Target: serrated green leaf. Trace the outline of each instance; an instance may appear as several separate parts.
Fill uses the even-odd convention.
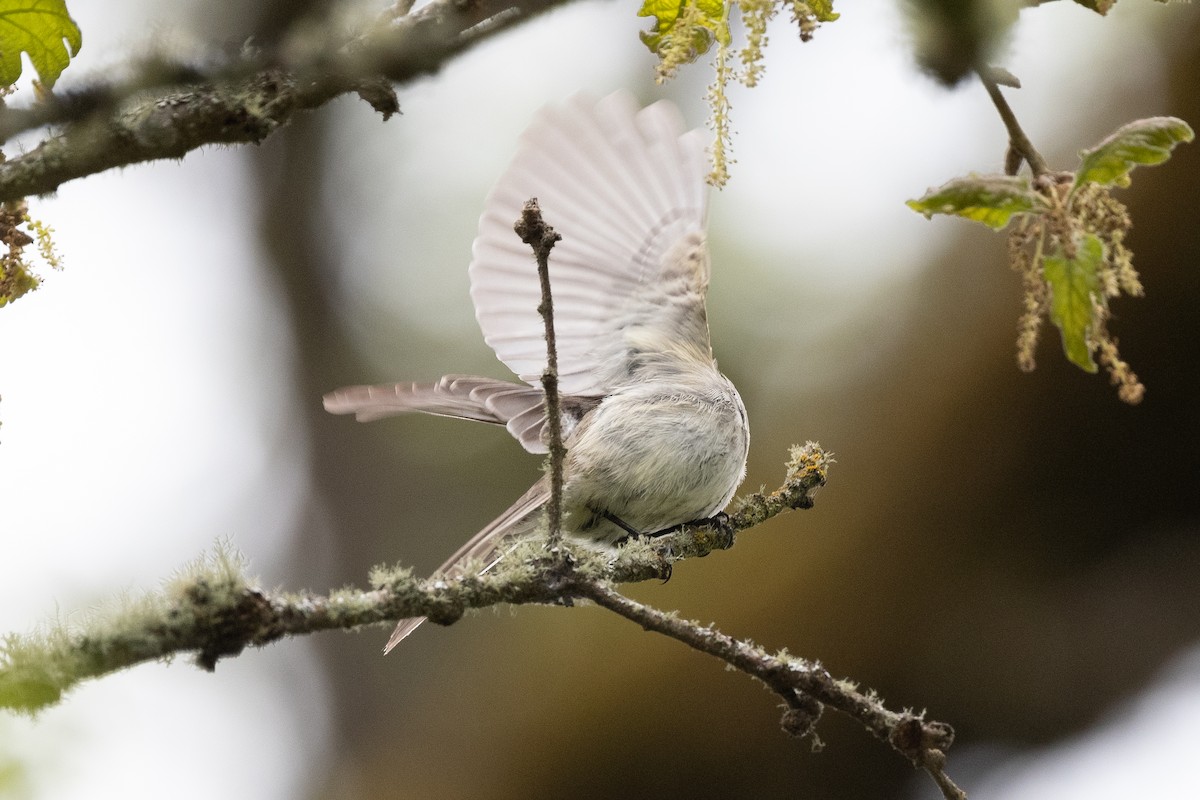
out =
[[[44,87],[51,88],[73,57],[78,54],[82,44],[82,33],[69,15],[64,0],[0,0],[0,86],[8,87],[18,80],[22,72],[21,53],[27,53]]]
[[[1132,122],[1123,126],[1093,148],[1081,151],[1081,165],[1076,175],[1074,189],[1089,182],[1107,185],[1128,186],[1129,173],[1135,166],[1160,164],[1169,159],[1173,147],[1180,142],[1192,142],[1195,133],[1185,121],[1171,117],[1153,117]]]
[[[727,19],[725,0],[693,0],[697,16],[686,31],[681,29],[685,23],[682,19],[688,0],[644,0],[642,8],[638,12],[638,16],[652,16],[656,18],[654,29],[640,34],[642,40],[651,51],[661,56],[666,42],[680,36],[687,36],[690,41],[691,60],[708,51],[714,40],[728,47],[731,41],[731,34]]]
[[[683,7],[683,2],[679,0],[644,0],[643,6],[638,12],[638,16],[652,16],[656,17],[655,31],[660,33],[668,30],[675,24]]]
[[[820,22],[830,22],[835,21],[840,17],[839,13],[833,11],[833,0],[808,0],[807,5],[816,20]]]
[[[1051,291],[1050,320],[1060,329],[1065,354],[1070,361],[1089,373],[1096,373],[1098,366],[1092,357],[1090,337],[1096,323],[1094,301],[1102,293],[1098,271],[1104,257],[1104,248],[1099,238],[1091,234],[1084,234],[1078,240],[1074,258],[1069,258],[1060,248],[1043,260],[1043,273]]]
[[[996,230],[1004,228],[1015,214],[1039,211],[1045,201],[1031,187],[1027,179],[1000,175],[970,175],[953,179],[940,187],[930,190],[919,199],[906,201],[909,207],[930,219],[935,214],[956,215],[982,223]]]

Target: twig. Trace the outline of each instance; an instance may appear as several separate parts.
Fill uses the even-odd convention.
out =
[[[1045,160],[1037,150],[1021,127],[1014,113],[1002,93],[990,67],[986,67],[975,70],[997,109],[1009,133],[1010,153],[1015,153],[1028,164],[1035,178],[1047,173],[1049,169]],[[1010,157],[1006,159],[1006,174],[1015,175],[1019,166],[1019,162]]]
[[[558,373],[557,350],[549,269],[549,255],[554,246],[562,237],[544,222],[536,197],[524,203],[521,217],[517,220],[514,229],[523,242],[532,248],[536,259],[542,299],[537,309],[544,322],[547,356],[547,364],[541,379],[545,397],[550,468],[550,496],[547,507],[548,525],[548,547],[554,549],[561,541],[563,471],[565,451],[562,434],[560,402],[558,387]]]
[[[759,680],[780,696],[788,708],[780,723],[789,734],[801,736],[811,733],[820,715],[822,706],[828,706],[853,718],[932,776],[947,800],[966,800],[966,796],[945,773],[945,750],[953,743],[952,727],[907,712],[899,713],[887,709],[875,695],[861,693],[850,683],[836,680],[820,665],[783,654],[773,655],[760,648],[708,627],[670,615],[627,598],[599,581],[579,584],[579,595],[647,629],[673,638],[696,650],[709,654],[742,672]]]

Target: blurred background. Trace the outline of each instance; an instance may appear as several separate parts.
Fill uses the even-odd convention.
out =
[[[1020,291],[1001,237],[957,220],[924,221],[903,202],[957,174],[1001,170],[1007,135],[981,87],[969,81],[948,90],[916,68],[902,3],[860,0],[803,46],[786,18],[773,24],[764,84],[732,94],[737,164],[711,208],[714,273],[709,309],[717,358],[743,394],[754,431],[746,490],[779,485],[788,444],[817,439],[839,459],[815,507],[742,534],[734,550],[677,566],[672,581],[626,587],[632,596],[774,648],[784,647],[878,691],[893,708],[923,708],[958,731],[949,771],[976,798],[1200,796],[1195,718],[1200,711],[1200,424],[1197,412],[1200,151],[1183,145],[1165,167],[1139,170],[1123,199],[1136,222],[1130,241],[1149,296],[1116,304],[1112,329],[1149,391],[1141,407],[1123,406],[1105,380],[1070,367],[1049,330],[1034,374],[1018,373],[1013,356]],[[320,395],[345,383],[432,379],[448,371],[510,377],[481,340],[469,300],[466,267],[481,202],[533,112],[580,89],[675,98],[692,124],[703,124],[704,64],[657,88],[633,4],[577,2],[474,49],[434,76],[399,91],[403,114],[385,124],[359,99],[343,98],[254,147],[218,148],[70,183],[30,209],[54,227],[67,269],[47,275],[42,290],[0,311],[0,337],[19,344],[0,366],[0,480],[4,509],[0,586],[1,629],[23,632],[56,615],[72,620],[115,593],[144,591],[221,539],[245,554],[265,585],[319,590],[364,582],[371,565],[400,561],[426,573],[529,485],[541,465],[499,430],[427,417],[362,424],[323,413]],[[0,715],[0,796],[19,798],[129,797],[364,798],[690,797],[931,798],[934,785],[856,724],[829,712],[820,725],[821,753],[783,735],[772,695],[714,662],[594,608],[481,611],[446,629],[428,625],[383,659],[387,630],[321,634],[222,661],[212,676],[186,664],[149,665],[85,685],[35,721]],[[1125,0],[1105,20],[1066,1],[1027,11],[997,59],[1025,82],[1008,95],[1026,129],[1054,166],[1074,168],[1078,151],[1130,119],[1167,113],[1200,124],[1200,9]],[[116,1],[72,6],[85,46],[60,86],[111,72],[155,42],[195,54],[202,44],[268,36],[287,3]]]

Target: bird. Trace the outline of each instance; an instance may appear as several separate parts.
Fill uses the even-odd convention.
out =
[[[608,548],[632,535],[652,535],[689,522],[710,519],[728,504],[744,477],[749,445],[747,411],[734,385],[718,369],[711,346],[706,305],[711,270],[707,244],[707,161],[702,131],[688,130],[678,109],[665,99],[641,108],[631,94],[620,91],[599,99],[582,93],[540,110],[519,139],[516,155],[485,200],[469,267],[470,295],[486,343],[521,382],[452,374],[434,382],[349,386],[325,395],[324,409],[368,421],[414,411],[504,426],[530,454],[548,453],[546,402],[541,380],[547,361],[539,279],[533,253],[512,230],[526,201],[536,197],[545,221],[561,235],[548,260],[557,348],[563,460],[562,529],[568,537]],[[452,554],[435,574],[447,578],[464,575],[464,567],[487,571],[510,542],[534,533],[550,496],[549,476],[543,476],[506,510]],[[389,653],[425,619],[401,620],[384,649]]]

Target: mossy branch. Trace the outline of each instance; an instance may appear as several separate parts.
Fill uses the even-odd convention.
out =
[[[613,590],[612,584],[665,577],[676,562],[732,546],[735,534],[756,526],[785,511],[812,507],[814,494],[825,482],[832,459],[814,442],[792,449],[785,482],[776,491],[745,496],[723,527],[687,527],[663,537],[632,541],[614,554],[579,546],[568,560],[547,551],[538,538],[521,543],[492,571],[481,576],[468,568],[460,578],[421,580],[403,568],[377,568],[370,577],[370,589],[345,589],[325,595],[265,591],[246,575],[242,560],[223,545],[170,580],[162,590],[96,614],[76,631],[58,621],[40,633],[5,636],[0,644],[0,706],[30,713],[54,704],[76,683],[150,661],[193,652],[198,666],[212,671],[219,660],[287,637],[334,629],[350,630],[422,615],[442,625],[452,624],[469,609],[501,604],[558,603],[582,598],[708,654],[757,679],[780,695],[788,708],[781,721],[788,734],[810,735],[825,705],[851,717],[934,777],[946,797],[955,800],[965,797],[944,773],[944,751],[954,739],[950,727],[907,712],[889,711],[873,693],[859,691],[853,683],[834,679],[821,665],[781,653],[771,654],[756,646],[630,600]]]
[[[93,86],[50,98],[30,108],[0,108],[0,141],[50,124],[66,127],[27,153],[0,163],[0,202],[55,191],[63,182],[131,164],[182,156],[207,144],[258,143],[303,111],[317,108],[342,94],[356,92],[386,118],[400,109],[392,87],[433,73],[474,44],[569,0],[436,0],[420,10],[397,17],[391,9],[365,28],[359,36],[330,48],[328,35],[314,37],[310,26],[296,26],[298,30],[279,47],[269,52],[246,50],[212,67],[196,67],[163,59],[148,60],[128,79]]]
[[[351,630],[370,625],[394,624],[399,619],[424,616],[442,625],[453,623],[469,609],[501,604],[556,603],[579,595],[581,585],[599,582],[620,583],[664,578],[676,561],[703,556],[732,545],[734,534],[791,508],[809,508],[813,494],[825,481],[829,459],[817,444],[810,443],[796,450],[784,487],[768,496],[752,495],[743,502],[749,507],[770,509],[766,514],[734,514],[725,530],[691,526],[657,539],[632,542],[615,553],[577,547],[570,565],[548,555],[537,538],[522,544],[485,576],[467,568],[463,577],[420,579],[404,568],[376,568],[370,578],[371,589],[344,589],[327,595],[267,591],[246,575],[241,561],[223,546],[168,581],[162,590],[96,614],[75,631],[58,621],[40,633],[6,635],[0,644],[0,707],[31,711],[53,704],[77,682],[153,660],[194,652],[198,666],[211,670],[220,659],[291,636],[333,629]]]
[[[825,705],[855,719],[931,776],[947,800],[966,800],[966,796],[945,773],[945,751],[953,743],[954,731],[948,724],[924,719],[923,715],[889,710],[873,692],[860,692],[855,683],[836,679],[820,664],[791,656],[785,652],[773,654],[754,644],[733,638],[711,627],[682,619],[633,601],[600,582],[581,585],[580,595],[640,625],[645,629],[668,636],[696,650],[712,655],[737,670],[759,680],[780,697],[786,707],[780,722],[784,731],[798,738],[812,734]]]
[[[351,630],[421,616],[444,626],[459,620],[467,610],[501,604],[558,604],[582,598],[714,657],[759,680],[781,696],[787,708],[780,723],[790,735],[811,735],[825,705],[849,716],[932,776],[948,800],[966,798],[944,772],[944,752],[954,740],[951,727],[914,714],[889,710],[873,693],[860,691],[854,683],[835,679],[820,664],[765,650],[695,622],[686,621],[626,598],[611,588],[614,583],[666,578],[674,563],[731,547],[736,535],[788,510],[811,508],[815,491],[824,485],[832,460],[816,443],[793,447],[784,484],[774,491],[745,496],[723,526],[690,526],[659,538],[634,540],[614,554],[581,547],[565,559],[536,538],[521,543],[490,572],[481,575],[468,568],[459,578],[420,579],[404,568],[375,568],[368,589],[345,589],[326,595],[266,591],[246,575],[243,562],[225,546],[183,570],[159,591],[96,614],[76,631],[57,621],[38,634],[7,634],[0,643],[0,707],[31,713],[54,704],[76,683],[150,661],[192,652],[199,667],[212,671],[220,659],[291,636],[334,629]]]

